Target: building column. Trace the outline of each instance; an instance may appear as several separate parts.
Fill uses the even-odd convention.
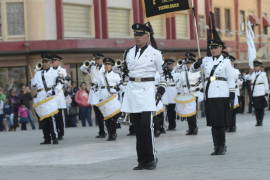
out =
[[[107,39],[108,37],[108,11],[107,0],[101,0],[101,4],[100,9],[101,13],[102,27],[102,37],[103,39]]]
[[[259,28],[259,48],[262,47],[262,31],[263,27],[262,18],[262,0],[257,0],[257,7],[258,17],[260,21]]]
[[[166,25],[166,39],[169,39],[167,40],[171,39],[171,17],[166,17],[166,21],[165,19]]]
[[[57,36],[57,40],[61,40],[64,39],[64,29],[63,14],[63,1],[61,0],[55,0],[56,16],[56,28]]]
[[[102,39],[102,18],[101,20],[102,15],[100,7],[101,7],[101,1],[99,0],[93,0],[94,13],[95,23],[95,38],[98,39]]]
[[[235,12],[234,10],[235,24],[235,29],[236,33],[235,31],[236,47],[236,58],[239,59],[240,57],[240,31],[239,12],[240,14],[239,9],[239,0],[234,0],[234,6]]]

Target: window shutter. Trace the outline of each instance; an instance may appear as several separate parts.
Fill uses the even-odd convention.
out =
[[[123,9],[113,8],[109,8],[108,11],[108,23],[109,37],[129,37],[130,35],[131,30],[130,15],[130,9]]]
[[[152,26],[154,33],[154,37],[157,38],[164,38],[165,34],[165,19],[161,16],[157,16],[150,20],[150,22]]]
[[[24,4],[21,2],[10,2],[12,3],[7,3],[7,15],[8,31],[8,35],[24,35]]]
[[[176,26],[176,38],[179,39],[188,39],[188,16],[185,14],[178,14],[175,16]]]
[[[92,25],[90,14],[91,14],[90,10],[90,6],[64,4],[63,8],[64,20],[64,29],[65,37],[89,37],[91,34],[91,23]]]

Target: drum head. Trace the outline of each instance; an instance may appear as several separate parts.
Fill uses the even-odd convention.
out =
[[[175,99],[175,102],[178,103],[188,103],[196,101],[196,97],[190,94],[182,94],[184,95],[180,94],[182,95],[177,95]]]

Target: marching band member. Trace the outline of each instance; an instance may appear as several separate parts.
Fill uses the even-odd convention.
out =
[[[168,124],[169,122],[168,129],[166,130],[171,131],[175,130],[176,126],[176,115],[175,106],[176,108],[175,98],[177,94],[177,90],[175,86],[174,74],[176,63],[175,65],[175,60],[171,59],[165,59],[164,64],[165,67],[164,72],[168,71],[167,72],[165,78],[167,85],[165,93],[163,97],[162,96],[162,101],[166,106],[167,115],[166,119],[168,119]]]
[[[264,112],[264,108],[267,107],[267,103],[266,98],[268,96],[269,90],[269,86],[266,74],[265,72],[262,72],[262,62],[258,59],[257,58],[254,62],[254,72],[249,75],[251,76],[248,77],[251,83],[251,88],[252,104],[255,110],[256,120],[257,121],[256,126],[262,126],[263,124]]]
[[[58,113],[58,108],[57,103],[54,96],[55,94],[53,87],[54,87],[56,80],[55,73],[53,69],[51,67],[51,62],[52,58],[50,56],[43,54],[42,57],[42,69],[37,71],[36,72],[31,82],[31,84],[32,88],[36,90],[36,93],[34,97],[34,102],[33,106],[35,109],[37,113],[43,132],[44,138],[44,142],[40,143],[41,145],[46,144],[51,144],[51,142],[54,144],[58,144],[58,141],[54,130],[54,126],[52,118],[54,115]]]
[[[62,59],[63,58],[57,55],[52,55],[52,66],[55,71],[57,79],[57,81],[55,87],[55,96],[58,106],[59,113],[55,115],[56,128],[58,135],[58,140],[63,140],[64,132],[64,126],[67,116],[67,107],[64,93],[63,89],[66,84],[67,75],[66,68],[65,70],[62,66],[61,68]]]
[[[235,82],[235,95],[234,104],[232,104],[231,111],[230,110],[231,115],[228,120],[227,131],[228,132],[236,132],[236,115],[239,107],[240,93],[240,87],[242,84],[242,80],[240,78],[241,74],[239,70],[240,69],[236,69],[234,63],[235,65],[235,57],[228,55],[229,60],[230,59],[233,66],[233,74]]]
[[[120,75],[112,71],[112,67],[113,67],[115,63],[113,59],[111,58],[104,58],[103,62],[104,62],[105,71],[103,75],[103,78],[99,84],[99,89],[100,87],[99,94],[100,100],[104,100],[113,95],[117,95],[117,94],[120,89],[119,90],[119,85],[121,80]],[[112,141],[116,140],[117,134],[116,135],[117,124],[117,120],[121,113],[121,112],[116,110],[116,112],[114,112],[107,117],[103,114],[103,115],[105,122],[106,127],[108,132],[108,137],[107,141]],[[115,98],[118,99],[118,98],[119,97]],[[99,106],[99,104],[96,105]]]
[[[233,75],[233,68],[229,59],[224,57],[221,53],[224,45],[222,41],[216,40],[211,40],[209,44],[210,44],[210,49],[212,56],[204,57],[203,59],[199,59],[193,66],[195,70],[201,68],[204,75],[206,79],[205,84],[205,90],[206,104],[205,102],[206,110],[206,114],[207,126],[212,126],[212,134],[214,146],[214,152],[210,155],[224,155],[226,152],[226,142],[225,128],[228,117],[229,106],[234,102],[235,92],[235,83]]]
[[[195,54],[187,52],[185,55],[186,56],[184,62],[183,68],[184,70],[179,73],[175,74],[176,84],[177,88],[180,95],[191,95],[196,98],[192,103],[193,103],[195,107],[194,112],[188,112],[189,110],[185,108],[189,108],[188,107],[187,105],[181,106],[181,111],[185,112],[185,115],[184,113],[180,114],[177,114],[182,118],[186,118],[188,123],[188,128],[189,128],[186,133],[186,135],[197,135],[198,131],[196,113],[197,115],[197,107],[198,97],[201,101],[203,99],[202,97],[202,93],[199,91],[202,89],[201,78],[201,74],[199,71],[195,72],[191,70],[192,64],[196,61],[195,58],[196,58]]]
[[[156,102],[155,98],[160,100],[162,95],[164,94],[165,88],[161,86],[157,88],[157,92],[155,97],[155,77],[156,72],[162,73],[164,71],[162,69],[163,59],[160,51],[159,51],[149,44],[148,43],[150,39],[153,42],[152,29],[145,24],[134,24],[132,27],[134,34],[135,46],[130,49],[129,50],[126,55],[125,62],[127,66],[129,81],[126,88],[124,96],[121,110],[126,113],[130,113],[130,117],[134,124],[136,135],[136,146],[138,161],[138,165],[132,169],[136,170],[150,169],[155,169],[157,165],[156,151],[154,144],[154,138],[153,125],[152,112],[156,111]]]
[[[96,63],[89,62],[89,64],[87,65],[82,65],[80,68],[81,71],[89,74],[91,79],[91,86],[89,94],[89,104],[93,105],[95,115],[97,124],[98,124],[99,132],[96,138],[105,138],[106,136],[105,130],[104,129],[104,125],[103,116],[96,104],[98,104],[100,100],[98,89],[98,83],[102,80],[99,80],[103,77],[104,69],[103,61],[104,55],[100,53],[95,53],[93,54],[95,62]]]
[[[160,134],[165,134],[166,132],[164,126],[164,116],[165,108],[163,103],[162,102],[162,101],[163,100],[159,101],[157,105],[157,109],[155,113],[154,114],[153,120],[154,126],[154,136],[159,138]],[[159,73],[157,71],[155,78],[156,87],[158,87],[160,83],[161,78]],[[157,91],[157,88],[156,89]]]

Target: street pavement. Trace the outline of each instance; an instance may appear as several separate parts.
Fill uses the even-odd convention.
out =
[[[97,127],[87,127],[67,128],[65,134],[64,140],[58,145],[38,145],[42,140],[42,132],[39,130],[31,130],[24,132],[19,130],[15,132],[4,132],[0,133],[0,180],[138,180],[243,180],[267,180],[270,176],[270,113],[267,112],[265,118],[263,127],[255,127],[255,116],[250,114],[241,114],[237,116],[237,133],[227,133],[227,141],[228,151],[225,156],[209,156],[213,149],[211,134],[211,129],[205,125],[205,119],[198,119],[199,129],[199,134],[196,136],[185,136],[185,131],[187,128],[187,122],[177,121],[177,130],[168,132],[160,137],[155,142],[159,161],[157,169],[152,171],[148,170],[137,171],[131,170],[136,164],[135,137],[126,136],[128,129],[125,125],[118,132],[118,139],[114,142],[109,142],[104,139],[96,139]]]

